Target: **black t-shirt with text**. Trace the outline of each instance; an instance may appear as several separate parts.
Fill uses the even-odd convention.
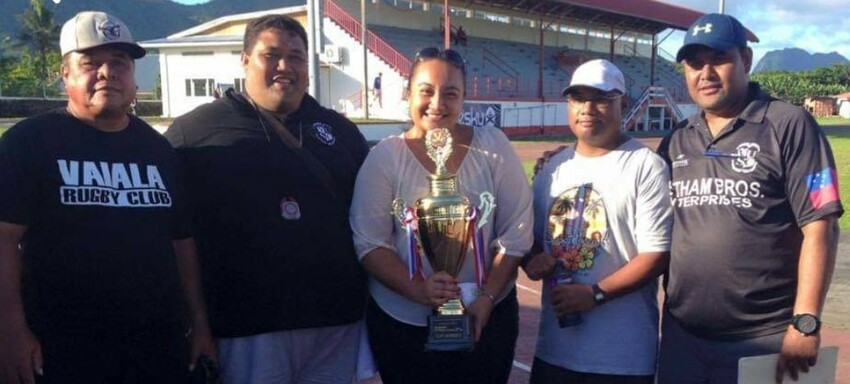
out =
[[[171,240],[189,237],[190,233],[188,217],[184,212],[175,153],[164,138],[141,120],[131,116],[129,127],[117,132],[103,132],[78,120],[61,108],[23,121],[11,128],[0,142],[0,221],[28,226],[22,241],[22,288],[28,320],[36,330],[41,326],[98,327],[105,323],[131,325],[154,321],[180,321],[180,294],[178,272]]]

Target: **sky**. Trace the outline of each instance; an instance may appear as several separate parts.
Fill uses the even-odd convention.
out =
[[[850,0],[725,0],[725,12],[735,17],[759,38],[760,42],[750,44],[754,53],[753,67],[767,51],[794,47],[803,49],[810,53],[827,53],[835,51],[850,60]],[[659,0],[662,2],[681,6],[706,13],[719,11],[719,0]],[[681,45],[684,32],[675,32],[661,44],[661,48],[673,55]],[[661,33],[660,38],[664,37],[667,33]]]
[[[760,39],[760,43],[751,43],[754,54],[753,67],[765,53],[772,50],[795,47],[803,49],[811,53],[827,53],[836,51],[850,60],[850,0],[725,0],[725,12],[737,18]],[[680,6],[706,13],[718,12],[720,0],[655,0]],[[684,32],[674,32],[662,42],[661,48],[669,53],[665,58],[672,59],[682,42]],[[210,0],[171,0],[185,4],[193,4],[205,2]],[[667,32],[659,34],[659,39],[667,36]]]

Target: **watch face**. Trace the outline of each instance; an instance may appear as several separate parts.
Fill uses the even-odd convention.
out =
[[[800,332],[807,335],[813,333],[817,330],[818,326],[818,319],[814,316],[807,314],[802,314],[804,315],[799,315],[794,323],[794,327]]]
[[[594,294],[594,297],[596,301],[600,301],[604,300],[604,295],[600,292],[598,292]]]

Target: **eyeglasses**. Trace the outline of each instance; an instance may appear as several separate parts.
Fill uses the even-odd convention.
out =
[[[466,70],[465,61],[462,55],[458,52],[452,49],[447,49],[443,50],[435,47],[428,47],[416,52],[415,61],[425,61],[431,59],[441,59],[447,61],[453,66],[462,70],[465,74]]]
[[[624,95],[621,94],[614,93],[610,94],[584,95],[580,94],[570,95],[567,98],[568,102],[574,106],[581,106],[588,102],[595,106],[602,108],[610,107],[614,102],[618,100]]]

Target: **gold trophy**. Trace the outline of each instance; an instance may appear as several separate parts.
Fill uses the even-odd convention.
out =
[[[456,176],[447,172],[446,163],[452,153],[452,136],[447,128],[430,129],[425,137],[426,154],[436,163],[436,174],[429,175],[430,185],[430,194],[416,201],[416,218],[418,222],[419,243],[434,272],[445,271],[454,277],[458,276],[468,252],[470,240],[470,211],[471,205],[468,198],[458,194],[456,186]],[[471,316],[465,313],[464,305],[460,299],[453,299],[435,309],[435,313],[428,317],[428,338],[424,349],[431,351],[449,351],[472,350],[474,346]],[[393,212],[402,222],[406,205],[402,199],[396,199],[393,203]]]

